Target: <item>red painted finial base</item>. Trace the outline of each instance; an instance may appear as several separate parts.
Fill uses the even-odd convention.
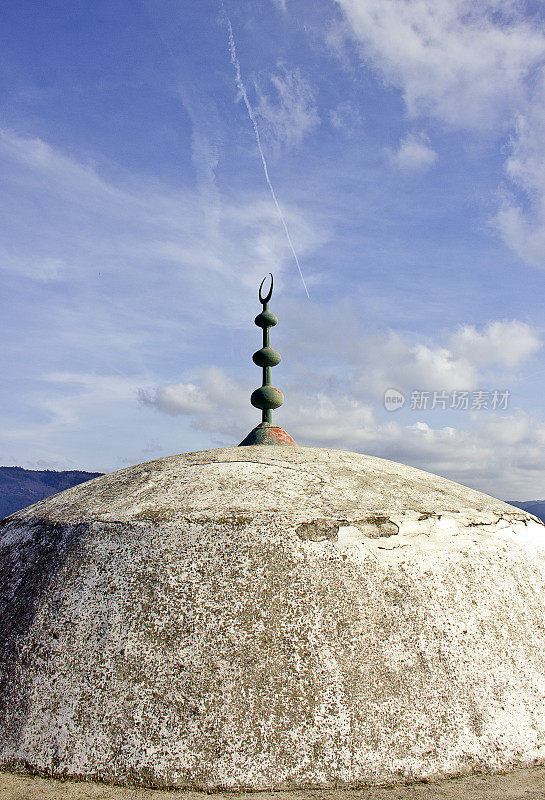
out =
[[[284,429],[269,423],[261,423],[252,430],[238,446],[265,445],[296,446],[296,442]]]

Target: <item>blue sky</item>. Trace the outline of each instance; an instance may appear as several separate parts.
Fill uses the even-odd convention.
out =
[[[284,358],[273,377],[287,399],[275,417],[301,444],[356,450],[412,464],[501,497],[526,499],[545,497],[545,307],[545,14],[540,4],[492,0],[281,0],[175,2],[171,0],[18,2],[5,3],[0,52],[0,274],[3,308],[0,462],[34,468],[111,470],[171,453],[237,444],[259,419],[248,398],[261,379],[250,355],[259,346],[257,286],[268,270],[276,275],[272,307],[280,320],[272,339]],[[266,179],[242,87],[257,126],[270,177],[309,291],[307,296]],[[403,409],[387,411],[383,393],[394,388],[407,398]],[[228,39],[230,22],[243,84],[238,83]],[[468,392],[469,408],[451,408],[453,392]],[[509,393],[507,407],[491,408],[494,391]],[[486,393],[489,408],[472,408],[478,391]],[[412,406],[428,391],[426,409]]]

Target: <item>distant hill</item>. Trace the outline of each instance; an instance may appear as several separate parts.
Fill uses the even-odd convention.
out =
[[[524,510],[545,522],[545,500],[520,501],[515,501],[509,500],[508,503]]]
[[[18,467],[0,467],[0,519],[60,491],[99,476],[104,473],[94,473],[76,470],[72,471],[30,470]]]

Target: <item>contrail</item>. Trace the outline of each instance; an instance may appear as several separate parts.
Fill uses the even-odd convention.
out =
[[[225,14],[227,23],[229,35],[229,47],[232,65],[235,67],[236,79],[236,84],[242,96],[251,122],[253,127],[257,145],[260,154],[266,181],[285,232],[286,237],[298,269],[307,297],[310,299],[309,293],[297,255],[286,223],[269,176],[268,167],[262,147],[256,118],[249,100],[241,75],[240,64],[237,55],[235,42],[231,22]]]

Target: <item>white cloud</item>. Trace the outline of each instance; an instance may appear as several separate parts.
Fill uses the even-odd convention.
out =
[[[398,150],[390,154],[391,161],[401,170],[407,172],[411,172],[426,171],[432,167],[437,160],[437,154],[429,144],[429,141],[424,134],[409,134],[400,142]]]
[[[345,15],[351,34],[360,45],[363,57],[387,82],[401,91],[409,114],[414,117],[432,116],[456,128],[487,131],[497,140],[511,133],[510,154],[505,164],[506,174],[515,192],[514,196],[506,191],[494,223],[505,242],[523,261],[545,269],[545,157],[542,143],[545,137],[545,25],[537,14],[530,15],[524,2],[516,0],[407,0],[336,0]],[[402,148],[397,155],[410,167],[411,149]]]
[[[480,383],[495,376],[499,382],[513,379],[512,372],[518,369],[542,347],[541,333],[535,328],[518,320],[494,320],[478,328],[466,324],[450,332],[446,331],[432,341],[410,334],[388,330],[381,333],[369,330],[350,303],[346,302],[326,309],[300,308],[285,311],[283,316],[290,336],[285,349],[300,353],[300,358],[309,364],[314,359],[325,362],[332,377],[337,371],[349,375],[353,393],[368,398],[381,398],[386,388],[393,387],[409,392],[413,390],[436,391],[472,390],[478,388]],[[314,380],[312,374],[303,376],[306,382],[317,381],[323,385],[325,379],[318,369]]]
[[[451,337],[451,347],[453,352],[471,362],[478,367],[487,367],[496,365],[510,369],[516,369],[542,347],[542,341],[537,331],[529,325],[516,320],[490,322],[481,333],[473,326],[464,325]]]
[[[245,434],[259,422],[259,412],[249,405],[249,387],[239,380],[233,380],[219,367],[208,367],[200,370],[194,383],[162,386],[153,391],[141,391],[140,398],[143,403],[165,413],[192,417],[194,427],[214,432],[230,431]],[[349,396],[337,395],[333,397],[322,392],[312,393],[303,392],[292,383],[289,392],[290,402],[281,412],[283,425],[296,429],[302,438],[319,445],[324,443],[355,438],[361,443],[366,439],[365,427],[373,424],[373,413],[370,405]],[[313,410],[310,417],[307,411],[311,406]]]
[[[290,71],[284,64],[278,63],[278,73],[270,75],[270,82],[272,86],[272,92],[265,90],[261,84],[256,85],[258,100],[254,110],[262,121],[265,134],[270,142],[290,146],[298,146],[304,137],[318,126],[320,122],[313,90],[309,82],[303,77],[298,67]]]
[[[328,394],[318,391],[302,389],[300,382],[290,381],[286,388],[287,404],[275,413],[275,418],[300,444],[354,450],[409,464],[441,475],[500,497],[525,499],[542,494],[542,474],[545,469],[545,422],[519,410],[503,416],[479,411],[467,416],[464,429],[446,425],[435,427],[417,417],[415,422],[402,424],[395,418],[378,418],[375,404],[362,400],[360,392]],[[144,402],[163,412],[188,416],[195,427],[201,430],[242,438],[258,421],[258,412],[249,406],[247,388],[241,383],[232,381],[222,370],[209,368],[203,371],[196,384],[163,387],[144,396]],[[199,397],[199,403],[187,403],[188,388],[192,398]]]
[[[538,469],[542,473],[545,468],[545,455],[542,450],[545,439],[545,422],[517,409],[511,413],[503,415],[480,412],[474,414],[462,429],[449,426],[434,428],[423,422],[398,430],[397,434],[380,446],[384,455],[448,477],[461,483],[502,498],[509,499],[523,498],[543,494]]]
[[[386,388],[393,386],[406,391],[417,390],[441,390],[450,391],[476,388],[479,378],[479,372],[472,360],[457,354],[448,346],[434,345],[418,342],[413,342],[397,333],[392,332],[380,337],[365,337],[360,344],[360,353],[352,381],[354,387],[363,392],[364,387],[376,397],[381,397]]]
[[[394,386],[404,391],[458,391],[482,388],[482,377],[504,379],[505,371],[517,368],[542,346],[536,330],[518,321],[494,321],[481,330],[465,325],[446,337],[444,345],[416,342],[397,333],[372,338],[364,336],[345,308],[323,319],[319,327],[300,313],[300,326],[294,326],[290,335],[306,353],[305,362],[318,355],[318,367],[284,373],[280,384],[287,401],[274,417],[300,444],[358,450],[420,467],[499,496],[524,498],[539,494],[536,469],[545,469],[545,422],[519,410],[512,412],[462,412],[437,427],[437,415],[428,419],[426,411],[412,411],[403,418],[385,413],[382,402],[385,389]],[[228,377],[222,369],[209,367],[193,374],[190,382],[163,386],[141,395],[145,404],[165,413],[186,416],[196,429],[240,439],[258,422],[259,413],[248,404],[252,387]],[[309,326],[313,328],[313,336],[307,336]]]
[[[210,412],[213,408],[206,392],[193,383],[165,386],[157,388],[154,393],[148,393],[143,390],[139,393],[141,400],[148,405],[152,405],[169,414],[182,414],[205,413]]]
[[[410,115],[431,114],[452,124],[471,128],[491,126],[498,122],[505,111],[517,104],[526,81],[545,58],[545,33],[542,28],[521,17],[522,4],[503,0],[487,0],[477,3],[472,0],[336,0],[344,12],[354,35],[361,44],[364,57],[381,71],[386,81],[401,89]]]
[[[199,385],[190,382],[157,387],[154,391],[142,390],[139,394],[141,401],[147,405],[154,407],[168,414],[194,416],[198,419],[206,416],[208,420],[209,430],[222,430],[226,424],[222,413],[220,419],[216,419],[217,412],[227,412],[246,408],[248,404],[247,392],[238,384],[226,375],[224,371],[216,367],[209,367],[200,371],[198,379]]]

